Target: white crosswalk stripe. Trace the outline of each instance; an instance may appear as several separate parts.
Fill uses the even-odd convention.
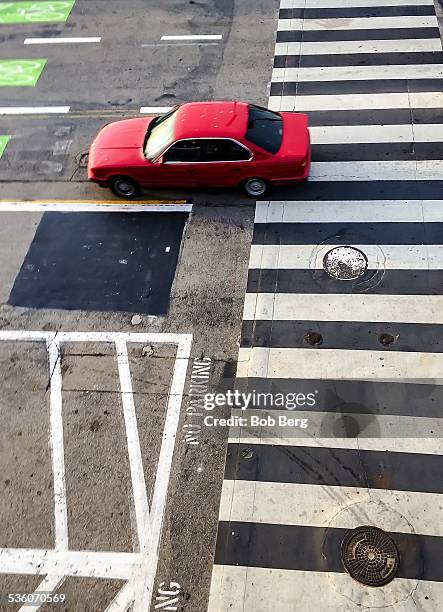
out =
[[[272,75],[273,82],[298,81],[296,82],[325,81],[359,80],[400,79],[441,79],[443,76],[443,64],[431,64],[423,65],[420,64],[416,65],[397,65],[375,66],[350,66],[346,67],[334,66],[318,67],[274,68]]]
[[[324,223],[344,222],[363,223],[398,222],[440,222],[443,205],[443,200],[399,200],[373,200],[369,201],[357,200],[336,201],[332,200],[314,201],[274,201],[270,202],[262,201],[256,203],[255,224],[275,222],[282,223],[310,223],[320,220]],[[440,248],[440,245],[431,245],[427,248]],[[253,249],[261,245],[251,245]]]
[[[384,109],[443,108],[443,92],[436,92],[406,93],[393,93],[379,94],[375,93],[365,94],[323,95],[300,95],[296,97],[287,95],[270,97],[269,108],[276,111],[292,111],[303,112],[345,110]]]
[[[336,30],[362,29],[405,28],[434,28],[438,27],[438,22],[435,16],[428,17],[416,16],[397,17],[399,18],[385,17],[361,18],[314,19],[278,19],[278,31],[294,31],[298,30],[309,31]]]
[[[255,294],[249,293],[245,295],[244,320],[278,320],[285,321],[289,320],[322,321],[359,321],[374,322],[381,321],[415,323],[431,323],[443,325],[443,296],[415,295],[371,295],[349,294],[331,294],[326,297],[322,294],[303,294],[261,293]]]
[[[360,502],[376,498],[379,503],[388,505],[397,503],[401,505],[404,514],[412,519],[419,516],[422,523],[418,526],[421,533],[443,537],[443,507],[437,494],[396,491],[383,489],[370,491],[356,487],[321,487],[319,491],[313,486],[301,484],[226,480],[223,485],[220,510],[220,521],[238,521],[295,525],[322,526],[332,519],[337,510],[337,502],[347,505],[356,504],[356,513],[361,508]],[[435,507],[437,511],[436,522],[427,517],[423,503],[423,497],[427,498],[427,503]],[[355,523],[349,521],[349,515],[344,515],[337,526],[345,529],[353,527]],[[360,523],[364,522],[365,516],[363,508]],[[413,528],[411,522],[410,526],[411,532]]]
[[[362,8],[367,7],[398,6],[415,6],[434,5],[433,0],[334,0],[333,5],[334,8],[339,8],[343,7],[347,8],[352,7]],[[331,0],[281,0],[280,8],[284,9],[291,8],[331,8]]]
[[[350,54],[398,52],[425,52],[442,51],[441,39],[437,38],[431,39],[411,39],[389,40],[362,40],[319,42],[298,42],[276,43],[275,50],[275,56],[285,55],[309,55]]]
[[[312,126],[310,129],[312,144],[333,144],[368,143],[416,142],[443,142],[443,124],[425,124],[423,125],[369,125],[361,126],[357,125],[347,126]]]
[[[314,154],[309,181],[292,192],[291,201],[257,202],[236,379],[247,409],[233,407],[208,612],[296,610],[303,612],[318,610],[393,609],[402,612],[417,608],[430,612],[441,607],[443,599],[443,573],[441,569],[443,488],[439,475],[443,467],[443,206],[443,52],[432,0],[281,0],[268,109],[308,113]],[[390,532],[412,565],[406,570],[401,561],[397,578],[381,589],[371,589],[351,579],[343,570],[339,551],[344,532],[361,525],[373,525]],[[326,272],[325,258],[337,245],[355,248],[366,265],[349,280],[341,280]]]

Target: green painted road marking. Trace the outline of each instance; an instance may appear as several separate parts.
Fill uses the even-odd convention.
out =
[[[76,0],[53,0],[51,1],[42,1],[32,2],[28,1],[20,2],[0,2],[0,24],[10,24],[40,22],[62,22],[66,21]]]
[[[8,142],[10,140],[10,136],[4,135],[0,135],[0,158],[1,158],[4,152]]]
[[[0,86],[35,86],[47,61],[46,59],[35,59],[31,60],[0,60]]]

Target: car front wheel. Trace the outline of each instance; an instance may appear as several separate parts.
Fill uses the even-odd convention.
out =
[[[110,187],[112,192],[119,197],[125,199],[131,199],[137,196],[140,192],[140,188],[137,182],[133,179],[129,177],[123,176],[115,177],[110,181]]]
[[[243,184],[243,189],[247,196],[253,198],[264,196],[269,190],[269,184],[262,178],[255,177],[246,180]]]

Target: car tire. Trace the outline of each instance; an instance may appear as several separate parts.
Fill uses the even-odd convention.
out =
[[[131,199],[137,196],[140,192],[140,187],[138,183],[133,179],[129,177],[125,176],[119,176],[113,177],[110,181],[110,188],[113,193],[117,196],[124,199]]]
[[[247,196],[251,198],[257,198],[262,197],[268,193],[270,189],[270,185],[266,180],[259,177],[253,177],[244,181],[242,185],[242,189]]]

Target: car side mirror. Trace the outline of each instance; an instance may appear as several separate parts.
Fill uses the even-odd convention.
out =
[[[164,162],[164,156],[162,155],[156,159],[155,162],[157,164],[163,164]]]

